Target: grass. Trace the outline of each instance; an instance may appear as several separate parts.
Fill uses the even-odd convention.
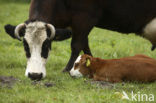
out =
[[[65,41],[59,42],[54,42],[52,45],[52,51],[46,66],[47,70],[47,77],[42,81],[44,82],[49,81],[56,84],[54,87],[47,88],[43,86],[37,85],[32,85],[32,81],[25,77],[24,75],[26,63],[26,58],[22,44],[23,43],[13,39],[6,34],[3,28],[5,24],[9,24],[8,23],[16,25],[20,23],[25,21],[28,17],[29,4],[25,2],[17,2],[9,0],[0,0],[0,75],[9,76],[13,76],[20,79],[21,81],[17,83],[11,88],[0,88],[0,103],[132,103],[132,101],[122,100],[114,95],[115,92],[120,92],[124,91],[130,96],[132,90],[136,93],[140,92],[144,94],[154,94],[156,97],[156,83],[145,84],[137,83],[126,83],[123,87],[121,83],[115,84],[115,89],[104,89],[100,88],[95,85],[91,85],[84,82],[87,78],[73,79],[67,74],[61,72],[67,63],[71,52],[70,47],[70,43],[71,39]],[[90,45],[92,52],[95,57],[99,57],[107,59],[114,58],[118,58],[128,56],[132,56],[136,54],[145,54],[151,57],[156,58],[156,51],[150,51],[151,46],[150,42],[140,37],[133,34],[125,35],[119,33],[101,29],[95,27],[91,32],[89,36]]]

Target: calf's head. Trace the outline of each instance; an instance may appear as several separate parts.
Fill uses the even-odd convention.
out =
[[[90,69],[92,57],[88,55],[84,54],[84,55],[78,57],[75,62],[72,69],[71,68],[70,75],[73,77],[78,77],[87,76],[91,76],[91,69]]]
[[[27,64],[26,68],[25,75],[33,80],[40,80],[40,79],[45,77],[46,75],[46,71],[45,66],[49,53],[49,52],[51,49],[51,43],[54,39],[55,40],[62,38],[62,40],[65,36],[65,38],[70,35],[71,35],[71,32],[67,30],[59,29],[55,29],[53,25],[38,21],[34,21],[36,22],[23,23],[16,26],[8,25],[5,26],[5,29],[8,34],[12,37],[19,40],[22,40],[21,38],[23,38],[23,43],[25,52],[26,54],[27,60]],[[62,32],[63,34],[63,35],[61,34]],[[60,36],[61,35],[63,36]]]

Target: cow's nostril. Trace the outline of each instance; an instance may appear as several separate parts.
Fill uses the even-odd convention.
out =
[[[41,73],[28,73],[28,77],[32,80],[37,80],[38,81],[42,79],[43,74]]]

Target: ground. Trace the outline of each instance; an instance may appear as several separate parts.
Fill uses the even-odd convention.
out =
[[[12,87],[0,87],[0,103],[131,103],[135,101],[123,100],[114,92],[118,92],[122,93],[124,90],[128,95],[131,99],[131,92],[138,94],[138,98],[142,94],[146,94],[150,97],[150,94],[154,95],[156,100],[156,83],[148,83],[144,84],[140,83],[124,83],[112,84],[114,87],[108,88],[96,85],[96,83],[91,83],[87,81],[89,80],[85,78],[75,79],[71,78],[68,73],[62,73],[62,71],[65,66],[66,65],[71,53],[70,46],[71,39],[60,42],[53,42],[52,46],[52,50],[48,61],[46,66],[47,70],[47,76],[42,82],[44,83],[49,82],[55,84],[51,87],[47,88],[46,86],[38,84],[34,85],[31,80],[30,80],[24,76],[26,64],[26,59],[24,51],[22,42],[13,39],[6,34],[4,30],[4,25],[9,23],[16,25],[25,21],[28,17],[29,3],[18,0],[0,0],[0,76],[12,76],[19,79]],[[132,56],[136,54],[144,54],[156,59],[156,50],[151,52],[151,43],[147,40],[133,34],[125,35],[115,32],[97,28],[94,28],[91,32],[89,36],[90,46],[94,57],[100,57],[105,59],[118,58],[128,56]],[[144,102],[149,103],[145,101],[145,99]]]

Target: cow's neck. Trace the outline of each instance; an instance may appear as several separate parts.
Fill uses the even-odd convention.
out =
[[[70,18],[69,17],[70,13],[68,11],[68,3],[64,2],[62,1],[64,0],[32,0],[31,3],[29,14],[29,18],[28,21],[43,21],[43,22],[52,24],[56,27],[63,28],[69,27],[68,26]]]
[[[29,20],[31,21],[35,20],[42,21],[47,23],[51,23],[53,18],[52,18],[54,13],[53,9],[54,9],[56,5],[54,4],[56,4],[56,0],[32,0],[31,3],[29,14]]]

